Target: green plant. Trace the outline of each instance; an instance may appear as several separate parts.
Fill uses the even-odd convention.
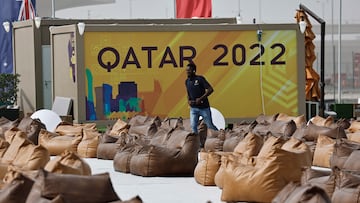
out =
[[[20,75],[19,74],[15,74],[1,73],[0,76],[0,105],[12,105],[16,103],[18,90],[18,85],[20,81],[19,79]]]

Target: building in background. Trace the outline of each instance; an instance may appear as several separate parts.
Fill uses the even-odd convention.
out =
[[[360,51],[359,41],[360,37],[360,12],[356,11],[360,4],[358,0],[337,1],[333,0],[305,0],[299,1],[277,0],[268,1],[258,0],[251,1],[237,0],[226,0],[225,4],[223,0],[212,0],[212,17],[216,18],[233,17],[237,16],[240,22],[245,24],[260,23],[295,23],[294,17],[300,3],[305,5],[320,17],[326,21],[325,52],[325,98],[332,100],[346,100],[357,101],[360,96],[360,91],[356,85],[360,83],[358,75],[358,55]],[[176,18],[176,0],[106,0],[37,0],[37,6],[38,14],[43,17],[51,17],[71,19],[166,19]],[[315,20],[310,17],[316,37],[314,41],[316,47],[315,51],[318,57],[320,56],[320,27]],[[315,60],[313,67],[319,72],[319,60]],[[341,98],[338,98],[339,89],[341,93]],[[341,53],[340,62],[339,61],[339,53]],[[340,81],[338,81],[338,75],[340,75]]]

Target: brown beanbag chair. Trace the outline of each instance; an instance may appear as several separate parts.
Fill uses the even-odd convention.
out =
[[[347,160],[353,151],[355,151],[360,150],[360,143],[358,143],[345,139],[338,139],[335,144],[334,146],[334,150],[332,155],[330,158],[330,167],[333,168],[337,167],[335,168],[343,169],[344,163],[348,161]]]
[[[199,149],[200,141],[199,136],[184,130],[178,129],[173,129],[165,138],[161,144],[150,144],[142,147],[137,154],[133,155],[130,161],[130,171],[132,174],[144,176],[157,176],[180,175],[193,175],[194,170],[196,166],[198,157],[197,153]]]
[[[93,130],[97,131],[97,126],[96,128],[97,124],[95,123],[75,123],[71,125],[75,126],[73,127],[81,127],[82,129]]]
[[[300,181],[301,175],[301,164],[296,163],[298,159],[296,154],[291,152],[276,148],[272,156],[265,159],[261,159],[257,156],[256,166],[238,166],[233,169],[226,169],[223,184],[224,184],[221,197],[221,201],[230,201],[261,202],[270,202],[283,187],[292,181]]]
[[[130,173],[130,163],[132,156],[138,153],[142,148],[142,146],[130,145],[132,146],[125,147],[123,148],[115,154],[113,161],[114,170],[120,172],[126,173]]]
[[[59,135],[65,135],[78,136],[82,136],[83,127],[81,126],[77,126],[66,124],[62,124],[56,127],[58,128],[55,129],[55,133]]]
[[[99,143],[97,147],[96,157],[100,159],[113,160],[117,152],[122,146],[122,144],[126,143],[127,134],[125,133],[121,133],[118,135],[110,135],[110,129],[109,131],[104,133],[100,135]],[[124,139],[126,141],[118,140],[120,139]],[[117,141],[121,141],[120,143]]]
[[[295,131],[297,128],[296,124],[293,120],[287,121],[276,120],[270,124],[269,131],[270,131],[272,135],[277,136],[283,136],[288,137],[292,136]]]
[[[301,131],[297,131],[297,132],[301,132],[297,136],[301,136],[297,138],[302,138],[306,140],[307,141],[312,141],[317,140],[318,135],[324,135],[333,138],[333,139],[346,138],[346,134],[344,129],[340,127],[333,128],[322,126],[318,126],[314,124],[311,122],[309,122],[307,126],[305,128],[301,128],[304,130],[302,132]]]
[[[157,132],[158,128],[159,127],[155,125],[157,124],[151,123],[153,124],[147,124],[132,126],[130,126],[129,130],[129,134],[133,134],[145,136],[152,136]]]
[[[221,154],[221,163],[219,168],[215,175],[214,180],[215,185],[221,189],[223,189],[224,185],[224,177],[227,172],[227,171],[231,171],[235,169],[239,164],[237,158],[240,156],[237,156],[228,152],[226,153],[228,154]]]
[[[275,150],[282,147],[282,146],[286,141],[285,139],[281,137],[277,137],[273,136],[270,135],[265,141],[260,150],[260,151],[257,156],[258,157],[264,158],[269,157],[269,156],[274,154]]]
[[[129,119],[128,123],[130,126],[134,126],[146,124],[150,124],[154,123],[156,126],[160,126],[162,121],[161,120],[158,116],[153,117],[149,116],[139,115],[135,115]]]
[[[27,200],[27,202],[38,202],[39,196],[51,200],[61,197],[64,202],[79,203],[105,203],[120,200],[113,187],[110,178],[109,173],[106,173],[89,176],[85,176],[69,174],[61,174],[51,173],[40,169],[38,175],[35,180],[35,182]]]
[[[35,170],[45,166],[46,163],[50,160],[50,156],[47,150],[43,146],[39,145],[34,145],[26,136],[24,132],[18,131],[14,137],[7,150],[1,160],[1,163],[7,164],[11,164],[24,170]]]
[[[124,121],[120,119],[118,119],[112,127],[109,133],[109,134],[114,136],[119,135],[123,132],[127,132],[130,126]]]
[[[0,137],[3,138],[4,138],[4,135],[6,131],[12,128],[17,126],[21,120],[17,119],[13,121],[10,120],[4,117],[0,117]]]
[[[55,133],[50,132],[42,129],[40,132],[39,137],[39,144],[43,145],[48,150],[51,155],[59,155],[65,151],[66,150],[77,152],[77,150],[78,146],[82,139],[82,136],[78,135],[62,135]]]
[[[313,163],[314,166],[317,166],[330,168],[330,158],[332,157],[334,150],[336,141],[334,139],[327,136],[323,135],[320,134],[318,137],[315,150],[314,152]]]
[[[44,169],[49,172],[56,173],[66,174],[87,175],[91,175],[91,169],[88,163],[87,163],[75,153],[67,150],[65,150],[61,155],[54,158],[49,161],[46,165]]]
[[[204,146],[204,150],[207,151],[223,151],[223,147],[225,139],[225,131],[223,130],[215,131],[210,129],[210,130],[207,131],[207,137]]]
[[[34,181],[28,178],[20,173],[17,173],[17,176],[10,182],[4,185],[4,186],[0,191],[0,203],[18,203],[25,202],[29,193],[30,193],[31,189],[33,185]]]
[[[359,131],[360,129],[360,121],[354,120],[356,121],[352,121],[350,124],[350,126],[347,130],[351,133],[354,133]]]
[[[24,176],[32,180],[35,180],[35,178],[38,172],[38,169],[34,170],[23,170],[15,166],[11,165],[9,165],[7,169],[7,171],[3,179],[3,180],[5,184],[10,183],[15,179],[19,177],[20,176]]]
[[[266,115],[262,114],[258,115],[255,120],[258,124],[269,124],[276,120],[279,115],[279,113],[271,115]]]
[[[301,179],[301,185],[313,185],[317,186],[321,188],[326,192],[329,197],[332,197],[332,195],[335,189],[335,182],[336,174],[329,170],[322,170],[314,169],[310,167],[307,167],[303,169],[303,173]]]
[[[200,159],[194,171],[194,177],[196,181],[197,182],[202,185],[207,186],[214,186],[215,184],[214,179],[217,172],[220,166],[221,162],[221,155],[217,154],[213,152],[200,152]]]
[[[159,126],[161,126],[161,119],[158,117],[152,117],[137,115],[129,120],[128,124],[130,125],[128,132],[130,134],[134,134],[146,136],[153,136],[157,131]]]
[[[264,143],[264,139],[263,137],[250,132],[245,137],[245,138],[238,143],[234,150],[234,152],[238,154],[242,154],[247,157],[255,156],[258,155],[258,154]]]
[[[346,160],[344,164],[342,169],[348,171],[360,171],[360,161],[359,163],[360,157],[360,150],[354,150]]]
[[[9,143],[11,143],[13,139],[17,133],[23,133],[25,135],[25,133],[16,127],[15,127],[8,129],[4,134],[4,139]],[[25,138],[25,136],[23,137]]]
[[[269,133],[270,133],[275,136],[282,136],[289,137],[294,133],[297,128],[297,127],[294,121],[292,120],[288,121],[276,120],[269,123],[260,123],[256,125],[252,131],[254,133],[258,135],[265,136]]]
[[[301,179],[302,171],[308,155],[306,151],[300,152],[302,150],[294,150],[295,152],[285,150],[281,148],[284,142],[281,138],[270,136],[265,142],[256,159],[256,163],[254,166],[248,165],[236,165],[235,168],[231,167],[230,168],[226,167],[224,175],[223,187],[221,199],[223,201],[239,201],[262,202],[270,202],[282,188],[286,186],[290,182],[299,182]]]
[[[180,128],[187,131],[191,132],[192,130],[191,128],[190,119],[188,118],[185,119],[181,117],[177,117],[179,118],[166,118],[162,121],[161,126],[167,126],[171,128]],[[200,134],[200,131],[199,132]]]
[[[29,117],[26,117],[22,119],[17,127],[20,130],[26,133],[28,139],[36,145],[38,144],[38,139],[39,133],[41,129],[46,129],[46,126],[38,119],[33,119]]]
[[[312,123],[318,126],[322,126],[331,127],[334,123],[334,118],[330,116],[329,116],[326,118],[324,118],[318,115],[315,116],[310,119],[310,120]]]
[[[350,132],[346,134],[348,140],[354,141],[355,142],[360,143],[360,131],[358,131],[354,132],[350,133]]]
[[[228,130],[225,130],[225,138],[223,146],[223,151],[226,152],[233,152],[238,143],[245,138],[245,137],[248,132],[244,132]]]
[[[3,156],[8,148],[10,144],[3,138],[0,137],[0,160],[2,156],[3,158]]]
[[[88,129],[84,129],[83,131],[83,135],[82,139],[78,145],[77,150],[78,155],[84,158],[95,158],[97,155],[97,149],[99,142],[100,137],[100,133],[97,131]]]
[[[285,150],[290,151],[296,153],[303,154],[303,155],[300,161],[304,161],[302,164],[302,165],[307,167],[312,165],[312,157],[313,157],[310,149],[308,145],[302,141],[294,137],[292,137],[284,143],[281,148]]]
[[[272,201],[272,203],[295,203],[299,202],[314,203],[331,203],[331,199],[329,197],[323,189],[317,186],[313,185],[301,185],[298,183],[291,182],[283,188],[276,196]]]
[[[307,122],[306,121],[305,115],[294,116],[290,116],[284,113],[279,113],[278,118],[277,116],[276,120],[287,121],[293,120],[295,123],[298,129],[299,128],[305,126]]]
[[[360,175],[353,172],[350,172],[342,170],[343,171],[339,171],[338,170],[335,190],[332,196],[332,203],[359,203],[360,201],[360,196],[359,198],[360,190]]]
[[[113,160],[116,154],[120,148],[120,144],[116,143],[100,143],[97,148],[97,153],[96,157],[100,159],[111,160]]]

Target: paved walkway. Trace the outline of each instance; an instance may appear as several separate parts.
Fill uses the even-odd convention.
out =
[[[221,190],[216,186],[203,186],[197,183],[193,177],[143,177],[114,171],[113,164],[113,160],[102,160],[95,158],[85,158],[86,162],[91,166],[92,174],[96,174],[100,173],[109,172],[113,186],[119,197],[123,200],[128,200],[138,195],[140,196],[144,203],[205,203],[209,202],[214,203],[224,203],[220,200],[221,196]]]

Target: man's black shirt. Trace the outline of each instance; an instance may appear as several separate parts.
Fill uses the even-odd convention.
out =
[[[210,84],[208,82],[203,76],[196,75],[193,77],[187,78],[185,82],[185,83],[187,90],[189,100],[193,101],[195,101],[190,104],[191,107],[202,108],[206,108],[210,107],[209,104],[208,98],[207,97],[202,100],[200,104],[196,105],[195,102],[196,98],[199,98],[205,94],[205,89],[206,89],[210,88]]]

